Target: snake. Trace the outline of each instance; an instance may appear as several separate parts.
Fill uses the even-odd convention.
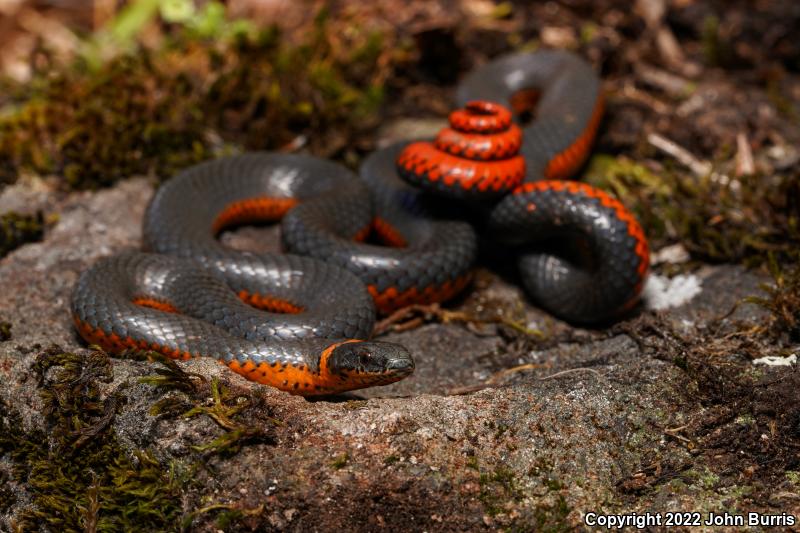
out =
[[[387,314],[413,303],[429,304],[454,298],[469,285],[482,233],[514,250],[525,290],[542,307],[567,321],[592,323],[617,316],[636,304],[648,266],[647,244],[638,221],[616,198],[587,184],[565,180],[583,165],[598,129],[603,106],[600,82],[587,62],[566,51],[543,51],[502,56],[469,73],[457,88],[458,108],[435,140],[404,141],[371,153],[356,173],[337,163],[308,155],[265,152],[251,152],[204,162],[179,172],[161,185],[147,207],[143,224],[143,251],[127,251],[99,260],[81,275],[72,293],[71,312],[76,330],[85,340],[115,354],[131,350],[153,350],[173,358],[213,357],[248,379],[302,396],[326,395],[396,382],[414,372],[414,358],[403,345],[370,339],[377,313]],[[283,253],[260,253],[226,248],[217,237],[228,228],[255,222],[280,222]],[[529,124],[516,124],[522,103],[529,107],[535,93],[535,119]]]

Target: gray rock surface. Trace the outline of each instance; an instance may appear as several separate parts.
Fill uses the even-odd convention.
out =
[[[544,338],[524,335],[502,325],[429,324],[385,337],[408,346],[418,362],[415,374],[401,383],[324,401],[309,401],[248,382],[212,360],[193,360],[180,365],[187,371],[215,378],[235,392],[257,396],[282,425],[272,429],[274,441],[245,445],[237,453],[209,457],[210,469],[200,472],[184,503],[186,512],[221,502],[245,509],[264,508],[243,520],[247,527],[298,531],[331,530],[385,530],[568,529],[582,526],[585,512],[751,509],[797,511],[799,500],[780,495],[798,491],[789,481],[774,485],[772,496],[753,500],[751,482],[745,477],[724,485],[712,480],[724,477],[698,455],[699,436],[673,431],[705,412],[699,383],[655,345],[643,345],[637,335],[650,336],[642,320],[656,316],[650,312],[605,331],[575,330],[532,307],[519,290],[491,273],[482,272],[472,292],[457,307],[470,312],[492,306],[520,311],[526,326],[543,332]],[[59,217],[42,242],[25,245],[0,261],[0,317],[13,323],[13,339],[0,344],[0,394],[22,413],[25,426],[41,425],[40,402],[30,368],[40,346],[56,343],[68,351],[87,350],[73,330],[67,309],[71,289],[81,271],[101,257],[139,245],[141,216],[153,189],[145,179],[134,179],[100,192],[58,193],[41,184],[13,187],[0,196],[0,205],[12,206],[23,196],[29,209],[40,206]],[[114,420],[112,428],[128,451],[149,449],[162,461],[191,461],[198,454],[193,449],[224,432],[207,417],[179,418],[150,415],[150,406],[165,395],[177,395],[137,381],[157,368],[157,363],[113,359],[114,380],[102,386],[107,395],[122,388],[127,399]],[[687,304],[656,317],[689,336],[715,323],[739,298],[755,292],[761,279],[741,268],[722,266],[702,269],[703,292]],[[232,246],[276,246],[275,229],[243,229],[224,238]],[[746,304],[724,321],[757,319],[760,311]],[[685,465],[661,479],[650,467],[664,463]],[[199,530],[215,529],[212,514],[203,514],[193,522]],[[0,529],[11,528],[18,506],[0,514]],[[747,364],[745,356],[730,354],[737,364]],[[530,365],[513,372],[497,373],[521,365]]]

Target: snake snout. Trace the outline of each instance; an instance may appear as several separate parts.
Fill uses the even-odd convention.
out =
[[[414,372],[415,364],[413,358],[406,348],[398,344],[383,342],[363,341],[365,342],[352,342],[339,345],[331,354],[328,363],[330,370],[335,373],[359,376],[362,380],[369,381],[369,385],[385,384],[400,380]]]

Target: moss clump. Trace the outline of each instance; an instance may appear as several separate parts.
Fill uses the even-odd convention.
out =
[[[0,216],[0,257],[4,256],[16,248],[26,243],[36,241],[42,238],[44,226],[43,216],[41,211],[34,215],[23,215],[13,212],[9,212]]]
[[[47,429],[26,429],[18,413],[6,401],[0,401],[0,454],[11,460],[15,480],[24,486],[32,498],[32,506],[18,511],[15,526],[21,530],[98,531],[163,530],[173,528],[181,514],[181,491],[187,479],[176,466],[162,464],[144,450],[128,456],[109,427],[123,399],[119,393],[104,396],[99,384],[110,382],[113,376],[109,359],[104,353],[97,351],[82,354],[64,353],[53,347],[37,357],[32,369],[38,380],[43,415],[48,425]]]
[[[506,502],[520,500],[522,496],[519,490],[516,486],[515,476],[512,470],[503,466],[499,466],[494,471],[481,473],[479,478],[480,490],[479,498],[483,504],[486,512],[489,516],[496,516],[506,510],[504,506]]]
[[[535,530],[552,533],[573,531],[575,529],[568,520],[568,516],[571,511],[571,509],[563,495],[559,494],[554,504],[549,506],[545,505],[537,506],[534,515]]]
[[[246,408],[261,411],[260,407],[266,407],[255,398],[235,394],[226,387],[221,386],[215,378],[210,384],[213,401],[213,405],[196,405],[182,415],[186,418],[202,415],[208,416],[222,428],[226,430],[223,434],[206,444],[194,447],[195,451],[230,454],[238,452],[242,445],[246,443],[263,442],[268,443],[275,442],[272,436],[262,423],[250,424],[236,420],[237,416]],[[284,425],[281,421],[262,414],[266,422],[274,426]]]
[[[329,22],[323,11],[300,43],[290,45],[275,28],[226,34],[220,38],[188,27],[176,28],[156,50],[140,47],[98,65],[88,61],[45,75],[20,91],[14,107],[0,112],[0,183],[13,181],[22,169],[63,175],[69,188],[93,188],[107,185],[130,175],[154,173],[164,179],[178,169],[212,156],[230,142],[248,149],[278,149],[304,135],[311,150],[322,155],[348,155],[357,132],[371,128],[377,122],[377,108],[383,98],[382,88],[392,62],[387,59],[378,61],[385,45],[381,34],[367,32],[346,21]]]
[[[763,284],[761,288],[768,295],[764,297],[751,297],[746,300],[752,303],[756,303],[771,312],[771,318],[767,328],[777,335],[788,333],[790,339],[795,342],[800,340],[800,303],[800,267],[795,265],[786,269],[782,268],[777,261],[775,255],[770,255],[769,262],[769,269],[773,279],[772,283]]]
[[[11,335],[12,323],[0,320],[0,342],[4,342],[11,339]]]
[[[344,452],[333,459],[330,464],[333,469],[338,470],[344,467],[348,463],[349,457],[348,453]]]
[[[792,199],[797,194],[797,180],[790,175],[777,174],[768,178],[756,175],[739,178],[734,184],[714,174],[701,178],[668,170],[656,173],[624,157],[616,158],[606,155],[596,155],[590,161],[586,176],[590,183],[613,191],[637,216],[646,229],[654,250],[670,242],[680,241],[695,258],[714,262],[743,262],[747,264],[762,264],[770,252],[782,259],[787,259],[800,243],[800,212]]]
[[[191,418],[204,415],[209,417],[225,432],[208,443],[192,447],[195,451],[219,454],[233,454],[239,451],[244,444],[260,442],[269,443],[274,441],[270,428],[284,423],[268,415],[269,410],[264,404],[263,397],[254,392],[248,395],[237,394],[214,379],[210,382],[202,375],[185,371],[173,360],[159,353],[150,351],[132,351],[125,355],[131,358],[140,360],[145,359],[156,361],[163,366],[156,369],[156,374],[141,378],[139,382],[149,384],[164,390],[176,391],[184,394],[167,395],[151,406],[150,414],[155,416]],[[243,420],[245,412],[257,415],[253,421]],[[212,401],[208,402],[208,392]]]

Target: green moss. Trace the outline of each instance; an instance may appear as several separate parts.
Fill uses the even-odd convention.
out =
[[[399,461],[399,457],[395,455],[390,455],[385,458],[383,462],[385,466],[390,466],[397,463]]]
[[[707,15],[703,21],[701,38],[704,56],[706,63],[710,66],[727,66],[732,62],[733,56],[733,52],[730,41],[724,37],[720,30],[720,23],[719,18],[715,15]]]
[[[26,243],[40,240],[43,234],[44,224],[42,213],[40,212],[34,215],[23,215],[13,212],[9,212],[0,216],[0,257],[4,256],[16,248]]]
[[[334,458],[332,462],[330,463],[331,467],[337,470],[343,468],[347,463],[349,459],[348,453],[344,452]]]
[[[4,471],[0,471],[0,513],[6,513],[10,511],[13,506],[17,503],[17,498],[11,485],[12,480],[11,475]],[[0,415],[2,415],[3,404],[0,402]]]
[[[491,472],[485,473],[481,473],[479,478],[480,490],[479,499],[483,503],[485,512],[490,516],[495,516],[505,511],[505,503],[521,500],[522,496],[516,485],[515,474],[511,469],[503,466],[498,466]]]
[[[703,20],[702,37],[703,51],[706,63],[712,66],[717,66],[720,64],[719,19],[714,15],[709,15]]]
[[[791,340],[796,341],[800,338],[800,291],[800,267],[796,266],[796,258],[793,266],[783,269],[779,264],[775,254],[770,254],[768,266],[773,279],[772,283],[761,284],[761,289],[766,293],[766,297],[751,297],[746,299],[749,303],[754,303],[766,309],[771,313],[770,328],[776,334],[788,333]]]
[[[4,342],[11,339],[11,334],[12,324],[9,322],[0,320],[0,342]]]
[[[155,174],[163,179],[181,168],[227,150],[230,143],[248,149],[277,149],[304,134],[312,151],[328,156],[348,152],[353,137],[377,124],[377,110],[383,99],[382,88],[392,63],[384,58],[374,67],[386,44],[383,34],[363,30],[356,24],[320,16],[314,28],[300,44],[287,44],[276,29],[230,28],[212,7],[210,12],[190,20],[206,20],[198,26],[182,22],[159,49],[137,47],[131,33],[122,40],[132,43],[129,51],[104,62],[84,55],[83,61],[64,69],[52,68],[27,87],[18,87],[15,105],[0,115],[0,181],[13,182],[22,170],[62,175],[70,188],[98,188],[135,174]],[[124,50],[113,31],[92,41],[101,45],[108,39]]]
[[[598,33],[599,28],[597,24],[591,21],[588,21],[583,23],[580,27],[579,31],[580,39],[581,44],[585,46],[591,43],[591,42],[595,37]]]
[[[128,358],[136,360],[146,360],[160,363],[161,366],[156,367],[155,374],[150,375],[140,378],[139,382],[151,385],[155,387],[173,390],[177,390],[189,394],[196,393],[199,388],[199,384],[207,383],[206,378],[200,374],[187,372],[181,368],[179,364],[174,360],[158,352],[150,351],[132,351],[124,355]],[[154,412],[150,414],[158,414],[160,413]]]
[[[789,482],[797,487],[800,487],[800,472],[796,471],[787,471],[785,475],[787,479]]]
[[[505,2],[501,2],[496,4],[492,10],[490,16],[496,19],[502,19],[509,18],[513,15],[514,7],[512,2],[507,1]]]
[[[239,414],[248,407],[253,406],[255,398],[234,394],[227,388],[219,384],[215,378],[210,385],[213,402],[210,406],[203,403],[199,403],[181,415],[186,418],[202,415],[208,416],[222,428],[226,430],[223,434],[206,444],[194,447],[196,451],[231,454],[238,452],[243,444],[258,442],[271,442],[272,438],[268,430],[261,423],[255,424],[247,424],[237,420]],[[282,422],[271,417],[265,417],[267,421],[275,425],[282,425]]]
[[[16,526],[22,530],[93,531],[171,531],[190,524],[195,516],[216,508],[227,509],[218,520],[228,523],[251,515],[257,511],[223,504],[184,514],[182,504],[200,462],[185,465],[177,462],[162,463],[147,450],[125,451],[111,428],[118,409],[126,401],[120,390],[108,395],[100,386],[113,380],[110,358],[100,350],[76,354],[63,352],[56,347],[45,351],[36,358],[32,371],[38,381],[42,415],[47,423],[47,429],[25,428],[19,412],[0,398],[0,457],[7,458],[13,466],[13,477],[31,496],[33,505],[18,511]],[[269,410],[258,398],[234,394],[214,381],[209,383],[183,371],[173,361],[162,361],[166,366],[142,381],[171,391],[176,408],[168,409],[160,402],[159,416],[208,416],[225,430],[220,436],[195,450],[206,453],[234,453],[245,443],[269,441],[264,422],[281,423],[263,414]],[[16,502],[14,494],[4,481],[5,472],[0,472],[0,509],[10,509]],[[245,423],[244,411],[257,414],[260,423]],[[211,393],[211,402],[207,402],[207,392]],[[144,357],[146,353],[130,355]]]
[[[548,477],[543,481],[545,485],[549,491],[557,491],[563,489],[564,487],[563,483],[557,479]]]
[[[599,154],[591,158],[586,174],[587,181],[602,188],[610,190],[635,213],[645,229],[653,249],[678,241],[684,245],[694,258],[714,262],[742,262],[746,264],[760,264],[766,261],[770,252],[782,259],[788,259],[800,243],[800,227],[790,214],[789,193],[794,185],[791,176],[778,174],[768,177],[755,175],[738,178],[735,187],[716,176],[710,175],[701,178],[667,169],[657,173],[625,157],[615,157]]]
[[[539,531],[552,533],[574,531],[574,527],[569,522],[567,518],[571,510],[564,496],[559,494],[556,498],[555,504],[549,505],[538,505],[534,513],[534,530]]]
[[[707,466],[704,466],[690,469],[683,473],[683,478],[692,483],[692,487],[695,488],[705,490],[714,490],[720,482],[720,477],[716,474]]]
[[[218,512],[216,523],[218,529],[226,531],[248,517],[263,515],[264,508],[263,504],[253,508],[244,508],[238,505],[217,503],[199,509],[188,514],[182,522],[182,530],[187,530],[195,518],[208,513]]]
[[[38,428],[26,429],[17,411],[4,401],[0,401],[0,453],[13,463],[15,480],[23,485],[31,496],[33,505],[19,510],[16,527],[22,530],[95,531],[165,530],[173,528],[181,513],[181,492],[188,479],[188,473],[177,464],[162,464],[146,451],[138,451],[128,456],[109,427],[123,398],[119,393],[104,396],[99,385],[112,379],[111,364],[103,352],[83,354],[64,353],[54,347],[37,357],[33,370],[38,380],[42,414],[48,423],[47,431]]]
[[[152,405],[149,413],[154,416],[193,418],[197,416],[207,416],[226,431],[208,443],[192,447],[195,451],[206,453],[229,454],[237,453],[244,444],[260,442],[271,442],[272,436],[265,426],[282,426],[283,422],[267,415],[267,409],[262,409],[262,398],[255,393],[248,395],[238,394],[221,385],[217,379],[209,381],[200,374],[187,372],[175,361],[157,352],[133,350],[125,354],[126,357],[138,360],[149,360],[160,364],[155,370],[155,374],[140,378],[138,382],[148,384],[161,389],[183,393],[166,395]],[[246,410],[259,412],[258,420],[251,423],[244,421],[242,416]],[[209,392],[211,396],[211,402],[207,402]]]
[[[704,489],[711,490],[716,487],[720,480],[719,476],[714,473],[707,467],[705,467],[702,473],[698,476],[698,480]]]

